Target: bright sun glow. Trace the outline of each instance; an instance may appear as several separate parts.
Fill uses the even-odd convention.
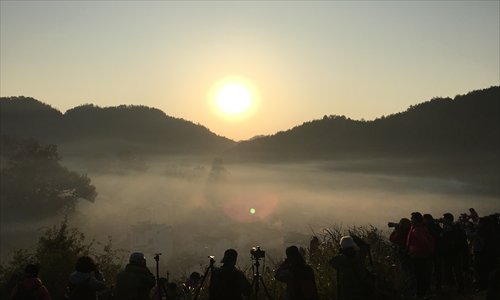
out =
[[[230,119],[237,120],[242,119],[250,114],[255,110],[257,98],[256,94],[256,90],[252,84],[243,78],[235,77],[227,77],[218,82],[213,88],[211,98],[215,112],[221,116]]]
[[[235,82],[231,82],[224,85],[219,91],[216,96],[216,101],[219,108],[225,113],[233,115],[235,114],[239,114],[247,110],[251,105],[251,94],[247,87],[239,83]]]

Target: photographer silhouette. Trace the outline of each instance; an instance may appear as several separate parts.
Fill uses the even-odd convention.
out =
[[[209,300],[227,300],[229,299],[234,300],[244,299],[242,296],[249,296],[251,293],[251,286],[244,274],[235,267],[237,259],[237,252],[233,249],[227,249],[222,260],[223,265],[219,268],[214,268],[211,275],[209,294]]]

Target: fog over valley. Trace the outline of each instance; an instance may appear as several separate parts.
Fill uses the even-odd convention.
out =
[[[149,158],[133,169],[104,161],[92,164],[70,159],[61,163],[76,171],[88,173],[99,194],[93,203],[82,200],[78,202],[75,212],[67,216],[70,226],[78,227],[88,237],[104,243],[111,235],[114,247],[128,251],[144,251],[150,258],[149,263],[153,265],[152,254],[162,252],[163,270],[178,276],[193,270],[200,270],[200,264],[206,264],[208,255],[222,256],[225,249],[233,247],[241,253],[241,266],[249,265],[249,251],[252,246],[259,246],[268,251],[268,259],[276,261],[282,258],[284,247],[293,244],[307,246],[312,233],[321,235],[324,228],[335,226],[349,227],[363,225],[373,225],[386,231],[388,221],[396,222],[414,211],[429,213],[438,218],[448,211],[456,216],[474,206],[480,215],[492,213],[500,209],[497,194],[482,192],[480,188],[456,179],[415,176],[375,172],[349,171],[349,165],[355,166],[357,162],[320,162],[296,164],[257,164],[225,163],[223,159],[213,159],[205,157],[171,157],[165,158]],[[39,221],[6,223],[2,220],[2,260],[7,259],[9,251],[22,247],[32,247],[43,230],[60,222],[63,216]]]
[[[499,189],[499,105],[500,87],[493,86],[450,98],[436,98],[411,106],[407,110],[370,121],[351,119],[345,116],[331,115],[308,121],[287,130],[238,142],[219,135],[200,124],[170,116],[156,108],[133,105],[102,107],[90,104],[78,106],[64,113],[36,99],[27,97],[0,97],[1,129],[1,202],[0,255],[1,263],[7,262],[13,251],[21,248],[34,249],[40,236],[67,218],[68,225],[84,233],[90,242],[94,238],[100,248],[111,238],[113,249],[121,250],[122,266],[131,251],[146,252],[151,266],[154,253],[162,252],[162,272],[168,271],[174,276],[182,276],[206,264],[208,255],[221,256],[226,248],[235,248],[242,254],[241,266],[249,266],[249,249],[258,245],[268,252],[266,258],[272,263],[282,260],[285,247],[293,244],[306,247],[312,235],[324,235],[326,227],[347,230],[356,226],[374,226],[388,235],[387,222],[396,222],[416,211],[428,213],[439,219],[448,211],[456,217],[474,207],[481,216],[500,212]]]

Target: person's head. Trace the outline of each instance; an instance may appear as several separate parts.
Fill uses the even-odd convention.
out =
[[[423,223],[423,217],[421,213],[419,212],[412,212],[411,215],[411,223],[412,225],[421,224]]]
[[[85,273],[89,273],[96,270],[96,265],[94,261],[91,257],[87,256],[83,256],[79,258],[78,259],[75,266],[75,270],[79,272]]]
[[[285,253],[286,251],[287,260],[293,265],[301,265],[305,264],[305,263],[304,259],[297,246],[292,245],[294,246],[287,247]]]
[[[401,218],[399,222],[398,229],[404,232],[409,230],[411,226],[411,221],[407,218]]]
[[[430,214],[424,214],[423,216],[424,222],[429,223],[433,223],[435,221],[432,215]]]
[[[133,265],[146,266],[146,259],[144,254],[140,252],[135,252],[131,254],[129,259],[129,263]]]
[[[450,213],[447,213],[443,214],[443,223],[446,224],[452,224],[454,220],[454,216]]]
[[[40,270],[39,265],[35,264],[27,264],[24,270],[25,276],[30,277],[38,277],[39,271]]]
[[[354,250],[359,250],[359,248],[357,244],[356,244],[351,236],[343,236],[340,240],[340,246],[343,251],[348,249],[351,248]]]
[[[220,262],[226,265],[230,265],[234,266],[236,263],[238,254],[236,250],[232,249],[227,249],[224,253],[223,259]]]
[[[160,286],[164,286],[166,285],[168,281],[167,282],[167,278],[163,277],[160,277],[158,281],[158,283]]]
[[[189,277],[189,279],[193,282],[198,282],[201,278],[201,277],[200,273],[196,272],[192,272]]]

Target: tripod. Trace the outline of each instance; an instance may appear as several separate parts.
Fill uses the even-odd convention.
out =
[[[158,292],[158,300],[161,300],[163,295],[165,295],[166,299],[169,300],[170,299],[167,292],[165,288],[165,285],[160,283],[159,270],[159,256],[163,254],[161,253],[155,253],[154,259],[156,262],[156,281]],[[167,276],[167,282],[168,280],[168,274]]]
[[[213,256],[209,256],[209,264],[206,269],[203,276],[201,283],[198,286],[194,297],[193,300],[197,300],[197,299],[207,277],[209,270],[212,275],[213,267],[214,269],[215,257]]]
[[[256,261],[254,263],[252,266],[253,275],[253,279],[251,285],[252,287],[255,291],[255,299],[257,300],[259,299],[259,295],[260,283],[263,286],[266,297],[270,300],[272,299],[270,296],[266,286],[260,273],[259,272],[260,261],[260,257],[253,256],[252,258]]]

